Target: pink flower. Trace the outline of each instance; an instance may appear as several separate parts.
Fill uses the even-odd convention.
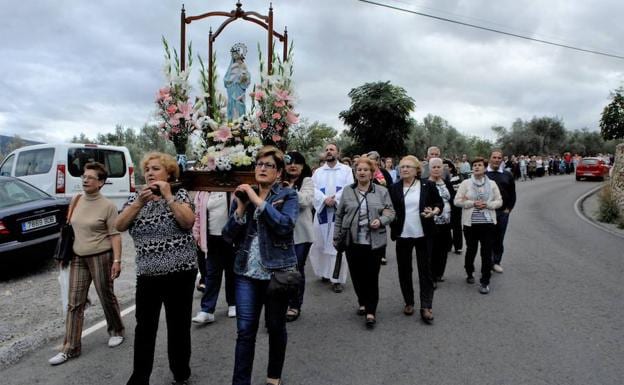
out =
[[[275,112],[274,114],[273,112],[272,118],[276,120],[282,119],[281,118],[281,114],[279,112]]]
[[[281,126],[283,125],[277,124],[276,123],[275,127],[277,131],[281,131],[283,127]]]
[[[172,127],[171,132],[171,133],[176,134],[178,134],[180,132],[180,128],[176,126],[174,127]]]
[[[170,89],[169,87],[165,87],[160,89],[159,88],[157,99],[159,101],[166,101],[171,99],[170,93]]]
[[[215,133],[215,140],[223,142],[225,142],[229,139],[233,137],[231,131],[231,129],[227,126],[221,126]]]
[[[298,115],[292,112],[293,111],[288,111],[286,115],[286,119],[289,124],[297,124],[299,121]]]
[[[180,123],[180,121],[176,114],[169,120],[169,124],[172,126],[178,126]]]
[[[254,93],[251,94],[253,98],[257,101],[261,101],[265,96],[265,93],[263,91],[259,90]]]
[[[268,123],[264,122],[263,121],[260,125],[261,129],[265,130],[266,129],[268,128]]]
[[[256,117],[260,118],[263,114],[263,113],[262,111],[258,111],[257,113],[256,111]]]
[[[210,156],[207,160],[206,168],[208,171],[212,171],[216,169],[216,161],[214,157]]]
[[[192,110],[192,107],[190,103],[188,103],[178,102],[178,104],[177,106],[184,119],[189,120],[190,120],[190,114]]]
[[[275,97],[276,95],[277,100],[284,101],[286,101],[291,100],[291,96],[290,96],[288,91],[286,90],[278,90],[274,92]]]
[[[285,102],[280,100],[281,101],[278,101],[274,102],[274,106],[280,108],[285,106]]]
[[[166,110],[169,115],[173,115],[177,110],[177,106],[175,105],[169,105]]]
[[[272,136],[272,140],[275,142],[278,142],[282,140],[282,137],[281,136],[277,134],[273,134]]]

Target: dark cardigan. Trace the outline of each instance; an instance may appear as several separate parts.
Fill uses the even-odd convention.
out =
[[[403,191],[403,183],[401,180],[389,187],[390,197],[396,213],[396,218],[391,224],[391,240],[397,240],[402,232],[405,221],[405,205]],[[420,190],[420,196],[419,211],[423,212],[425,207],[431,207],[433,210],[436,206],[441,212],[443,208],[443,201],[434,182],[425,179],[415,181],[421,183]],[[421,222],[425,236],[433,236],[435,229],[435,224],[433,218],[425,218],[421,216]]]

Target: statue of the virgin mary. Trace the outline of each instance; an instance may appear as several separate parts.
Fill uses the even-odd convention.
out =
[[[244,115],[246,110],[245,99],[245,92],[250,83],[250,78],[248,69],[244,61],[247,51],[247,47],[241,43],[236,43],[231,50],[231,61],[224,78],[224,85],[227,91],[228,100],[227,103],[227,117],[228,121],[232,121]]]

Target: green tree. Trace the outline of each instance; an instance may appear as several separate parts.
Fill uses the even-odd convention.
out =
[[[612,101],[603,110],[600,122],[601,133],[602,137],[606,140],[620,139],[624,138],[624,87],[621,86],[612,93]]]
[[[78,136],[74,135],[71,140],[70,142],[73,143],[92,144],[94,144],[97,142],[93,139],[91,139],[87,137],[84,133],[80,133]]]
[[[324,145],[327,141],[336,137],[337,131],[329,125],[316,121],[310,124],[308,120],[304,118],[295,126],[290,129],[289,134],[289,149],[298,151],[304,155],[309,165],[317,161],[318,155],[322,150]]]
[[[402,87],[392,85],[388,82],[367,83],[350,91],[348,95],[351,99],[350,109],[340,112],[339,116],[349,128],[350,135],[356,143],[366,150],[376,150],[384,156],[396,156],[405,154],[406,150],[405,142],[409,134],[411,123],[410,113],[415,110],[415,102]]]

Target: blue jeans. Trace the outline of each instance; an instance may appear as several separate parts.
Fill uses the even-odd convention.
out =
[[[201,311],[214,314],[221,285],[223,275],[225,272],[225,289],[226,299],[228,306],[235,306],[234,281],[233,264],[234,260],[232,247],[224,241],[222,236],[209,235],[207,239],[207,246],[208,250],[205,262],[205,282],[206,288],[201,299]]]
[[[492,264],[500,264],[504,250],[504,239],[509,219],[509,213],[505,213],[505,212],[501,210],[496,212],[497,216],[497,224],[495,225],[495,229],[494,236],[492,242]]]
[[[249,385],[251,381],[256,339],[262,307],[265,306],[265,318],[269,336],[269,347],[267,377],[272,378],[281,378],[287,342],[286,321],[286,312],[289,299],[285,296],[267,295],[269,281],[253,279],[239,275],[235,275],[235,289],[237,313],[237,337],[235,353],[235,360],[232,385]]]
[[[297,296],[293,296],[289,301],[289,307],[293,309],[298,309],[300,311],[303,300],[305,288],[305,266],[306,262],[309,252],[312,243],[306,242],[306,243],[295,244],[295,253],[297,257],[297,266],[302,278],[300,284]]]

